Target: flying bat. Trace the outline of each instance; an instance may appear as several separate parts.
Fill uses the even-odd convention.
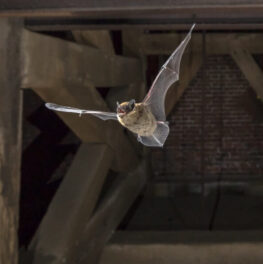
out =
[[[150,89],[143,101],[138,103],[133,99],[128,102],[124,102],[120,104],[117,101],[117,107],[116,112],[108,112],[85,110],[49,103],[46,103],[46,107],[52,110],[63,112],[67,112],[80,114],[91,114],[103,120],[107,120],[112,119],[120,122],[120,124],[136,134],[138,141],[147,146],[156,147],[163,147],[169,133],[169,126],[167,121],[166,123],[165,108],[165,96],[170,86],[179,79],[180,62],[185,49],[191,37],[191,34],[195,24],[194,24],[185,38],[171,55],[161,68]]]

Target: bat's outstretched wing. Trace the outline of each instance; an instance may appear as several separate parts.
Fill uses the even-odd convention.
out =
[[[95,116],[103,120],[110,120],[108,119],[118,120],[117,118],[117,114],[113,112],[92,111],[88,110],[83,110],[81,109],[64,106],[59,105],[51,103],[47,103],[45,104],[47,108],[56,111],[74,113],[76,113],[80,115],[85,114],[90,114]]]
[[[166,121],[165,110],[165,97],[168,90],[171,85],[172,84],[179,79],[180,62],[185,49],[191,37],[191,34],[195,24],[194,24],[185,38],[171,55],[162,67],[154,81],[148,93],[144,99],[143,102],[149,106],[156,119],[160,121]]]

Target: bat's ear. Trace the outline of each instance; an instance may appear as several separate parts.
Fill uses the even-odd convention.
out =
[[[118,101],[116,103],[118,108],[120,105]]]
[[[132,111],[135,106],[136,101],[133,99],[129,101],[129,107]]]

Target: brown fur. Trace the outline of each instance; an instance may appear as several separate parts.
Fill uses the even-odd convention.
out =
[[[156,129],[157,123],[155,118],[147,106],[142,103],[137,103],[139,104],[135,104],[135,106],[133,110],[123,116],[118,115],[118,119],[121,124],[125,127],[126,127],[131,131],[139,135],[140,136],[148,136],[152,135],[155,129]],[[124,106],[128,104],[128,102],[125,102],[120,105]]]

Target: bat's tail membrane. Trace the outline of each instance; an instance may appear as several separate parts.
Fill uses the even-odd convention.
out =
[[[157,127],[154,132],[153,135],[149,136],[138,136],[138,141],[147,146],[152,147],[163,147],[169,133],[169,129],[168,122],[157,121]]]

